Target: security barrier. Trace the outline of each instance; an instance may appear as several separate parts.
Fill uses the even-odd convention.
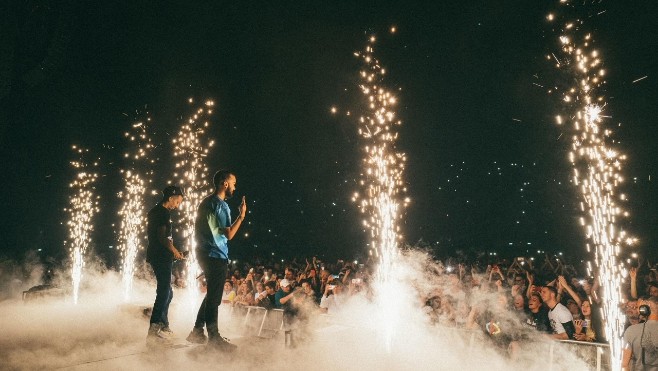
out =
[[[590,366],[592,370],[598,371],[611,369],[610,358],[609,344],[605,344],[589,342],[567,340],[550,342],[549,357],[550,365],[549,370],[554,370],[553,366],[555,362],[555,349],[558,347],[564,347],[569,351],[577,355]]]
[[[58,287],[49,285],[41,285],[32,287],[28,290],[22,292],[22,301],[27,302],[34,300],[46,299],[57,298],[65,298],[65,291]]]
[[[268,310],[264,308],[255,306],[248,306],[243,322],[245,335],[270,338],[274,337],[277,333],[283,329],[283,309],[274,309]]]
[[[576,355],[588,365],[590,370],[602,371],[611,369],[609,360],[610,356],[608,344],[565,340],[563,341],[548,341],[544,343],[549,356],[547,362],[547,370],[557,369],[557,354],[568,352]],[[264,308],[255,306],[247,306],[245,311],[240,312],[245,316],[242,320],[244,336],[254,336],[266,338],[273,338],[281,331],[285,330],[285,343],[287,347],[291,335],[291,329],[285,327],[282,309],[274,309],[268,310]],[[478,348],[480,342],[484,341],[486,337],[482,331],[437,325],[433,326],[438,334],[451,339],[460,338],[468,348]],[[333,316],[326,314],[316,314],[313,321],[316,326],[325,327],[333,325],[345,326],[345,324],[336,322]],[[233,311],[233,321],[239,320],[237,311]]]

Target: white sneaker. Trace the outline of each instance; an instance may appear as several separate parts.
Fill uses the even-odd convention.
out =
[[[155,347],[164,346],[170,345],[171,341],[170,339],[165,337],[165,333],[161,331],[164,326],[158,323],[151,323],[148,332],[146,339],[147,346],[151,347]]]
[[[158,336],[170,340],[176,338],[175,334],[173,332],[168,326],[163,326],[158,333]]]

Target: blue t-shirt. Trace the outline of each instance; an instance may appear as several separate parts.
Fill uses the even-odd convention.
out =
[[[225,201],[220,199],[216,194],[211,194],[203,199],[199,205],[195,225],[195,236],[198,253],[215,258],[228,259],[228,239],[223,231],[231,225],[230,209],[228,205]]]
[[[280,288],[275,294],[275,308],[281,309],[285,309],[286,306],[290,306],[291,301],[286,302],[286,304],[282,304],[279,300],[291,294],[293,292],[291,291],[286,293],[283,289]]]

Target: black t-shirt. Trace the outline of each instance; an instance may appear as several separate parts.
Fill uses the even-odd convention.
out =
[[[170,218],[170,211],[159,203],[149,211],[147,218],[148,223],[147,228],[148,243],[147,252],[147,262],[158,261],[169,261],[173,260],[173,253],[165,246],[160,243],[157,232],[160,227],[165,226],[165,236],[171,239],[172,233],[172,224]]]
[[[275,308],[275,294],[271,294],[273,295],[267,295],[267,297],[270,303],[271,307],[267,309],[271,309]]]
[[[274,305],[273,300],[275,299],[272,299],[272,302],[267,294],[262,300],[257,300],[256,302],[256,306],[262,307],[268,310],[274,308]]]
[[[525,323],[528,326],[540,332],[545,333],[552,333],[552,331],[548,317],[548,312],[546,308],[542,306],[540,310],[536,313],[528,312],[528,316]]]
[[[482,330],[494,341],[506,345],[517,337],[517,330],[519,326],[515,321],[513,316],[498,309],[493,309],[491,310],[485,310],[481,317],[483,324]]]

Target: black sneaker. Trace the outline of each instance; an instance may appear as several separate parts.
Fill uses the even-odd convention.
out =
[[[196,344],[206,344],[207,340],[208,340],[207,336],[204,334],[204,330],[201,326],[201,328],[194,327],[186,339],[188,342]]]
[[[217,349],[220,350],[230,352],[237,350],[237,346],[233,344],[231,344],[227,338],[221,336],[221,335],[217,334],[216,336],[212,336],[208,338],[208,342],[207,345]]]

